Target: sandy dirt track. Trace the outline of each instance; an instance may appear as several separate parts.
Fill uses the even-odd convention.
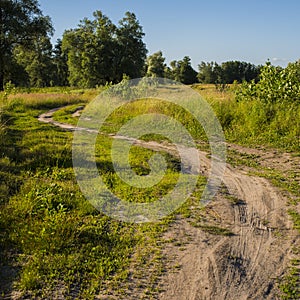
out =
[[[168,300],[225,299],[279,299],[276,283],[278,278],[284,274],[289,262],[293,257],[291,249],[299,246],[299,236],[292,228],[292,224],[287,213],[287,198],[265,178],[247,175],[248,167],[233,168],[228,164],[223,179],[224,189],[218,192],[215,198],[205,209],[206,217],[205,224],[217,226],[228,229],[232,233],[230,236],[214,235],[194,226],[187,220],[179,217],[165,234],[163,239],[182,243],[183,247],[179,247],[173,242],[167,242],[164,251],[169,271],[164,274],[160,280],[159,285],[161,292],[156,299]],[[287,168],[293,168],[299,176],[299,157],[291,157],[288,153],[283,154],[261,151],[261,165],[279,169],[283,171]],[[135,144],[158,151],[164,151],[174,154],[174,148],[170,145],[137,140]],[[53,121],[52,115],[57,108],[39,116],[39,121],[53,124],[67,130],[78,130],[75,126]],[[210,161],[207,157],[207,153],[198,150],[202,170],[206,176],[210,166]],[[233,145],[228,146],[242,153],[260,151]],[[233,201],[228,201],[228,196],[232,197]]]

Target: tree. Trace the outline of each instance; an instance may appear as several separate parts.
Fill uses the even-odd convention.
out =
[[[300,103],[300,79],[299,74],[300,66],[299,62],[291,63],[285,68],[277,67],[273,66],[269,61],[261,68],[260,78],[258,82],[253,81],[249,83],[244,82],[237,94],[237,100],[245,100],[252,101],[254,98],[268,105],[272,109],[274,103],[284,103],[285,105],[291,103]]]
[[[62,42],[62,51],[68,57],[67,61],[69,72],[69,81],[72,86],[93,87],[97,85],[102,85],[108,82],[120,82],[125,74],[132,78],[141,77],[144,66],[147,51],[145,45],[142,40],[144,34],[134,14],[127,12],[125,17],[119,23],[119,27],[113,24],[107,16],[103,15],[101,11],[97,11],[93,14],[94,18],[92,21],[86,18],[82,20],[77,28],[65,31]]]
[[[254,80],[258,81],[259,71],[260,67],[258,67],[252,64],[244,62],[236,61],[229,61],[222,63],[221,67],[222,71],[222,82],[220,83],[226,83],[230,84],[236,81],[242,83],[244,80],[249,81]]]
[[[192,84],[197,82],[197,72],[193,69],[191,65],[191,61],[190,57],[186,56],[181,60],[179,61],[172,61],[170,64],[171,68],[172,68],[171,72],[173,76],[172,76],[174,80],[181,82],[185,84]]]
[[[80,22],[78,28],[65,31],[62,42],[62,51],[68,58],[67,62],[69,70],[69,81],[71,85],[86,87],[94,87],[114,80],[115,76],[115,65],[114,50],[116,47],[115,35],[116,27],[112,23],[107,16],[103,15],[101,11],[96,11],[93,15],[95,19],[91,20],[86,18]]]
[[[54,56],[53,58],[54,70],[53,79],[54,85],[61,86],[68,86],[69,84],[68,79],[68,75],[69,75],[67,62],[68,58],[66,54],[62,50],[62,40],[58,39],[53,51]]]
[[[186,56],[185,56],[181,62],[180,60],[180,68],[182,79],[182,83],[187,84],[192,84],[197,82],[197,72],[193,69],[191,65],[191,61],[190,57]]]
[[[165,67],[166,69],[165,59],[163,56],[161,51],[159,51],[151,55],[147,58],[146,69],[147,67],[146,76],[149,77],[161,77],[161,78],[165,76]]]
[[[181,82],[182,78],[181,77],[180,71],[180,67],[177,61],[175,60],[174,60],[170,62],[170,67],[171,67],[168,71],[167,73],[169,74],[169,78],[179,82]]]
[[[142,39],[145,35],[140,24],[136,17],[134,13],[126,12],[124,18],[119,22],[119,26],[117,30],[116,34],[118,45],[119,52],[117,58],[119,68],[118,73],[118,81],[122,80],[123,74],[127,75],[131,78],[137,78],[142,76],[144,68],[147,52],[146,46]]]
[[[52,56],[52,45],[48,37],[37,37],[33,42],[31,47],[29,49],[21,45],[16,46],[14,50],[14,55],[18,64],[23,67],[27,74],[30,86],[43,87],[53,85],[54,67]]]
[[[215,62],[206,63],[202,61],[198,66],[198,70],[199,70],[197,77],[200,83],[204,83],[208,84],[215,83],[219,80],[220,76],[220,66]]]
[[[13,51],[17,45],[26,48],[30,48],[38,37],[45,37],[51,35],[53,30],[50,19],[49,17],[43,15],[39,7],[37,0],[1,0],[0,9],[0,88],[2,91],[5,80],[6,81],[10,79],[6,77],[10,73],[10,69],[13,59]]]
[[[10,82],[16,86],[29,86],[29,78],[28,74],[22,65],[20,65],[17,61],[15,53],[15,49],[14,51],[14,55],[10,58],[10,64],[5,73],[5,84],[9,82]]]

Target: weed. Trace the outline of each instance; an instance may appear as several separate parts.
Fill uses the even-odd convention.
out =
[[[29,95],[26,90],[17,90],[2,101],[0,133],[1,152],[0,161],[0,254],[10,265],[16,258],[18,273],[13,280],[18,288],[23,291],[25,297],[38,298],[52,298],[54,290],[60,289],[63,298],[79,298],[92,299],[99,293],[108,294],[113,290],[115,295],[126,298],[126,291],[136,287],[139,281],[141,294],[145,297],[155,297],[157,281],[164,268],[161,255],[160,237],[177,214],[187,218],[193,225],[210,234],[229,236],[233,234],[229,229],[205,224],[203,218],[203,208],[198,204],[207,179],[200,176],[194,194],[176,212],[155,224],[127,224],[116,221],[98,212],[81,194],[72,168],[71,151],[72,134],[47,124],[40,124],[36,117],[50,108],[69,105],[55,114],[55,118],[63,122],[74,122],[78,121],[71,116],[77,106],[87,104],[100,90],[76,90],[69,88],[52,88],[43,90],[31,90]],[[277,103],[266,109],[259,101],[247,102],[236,102],[230,89],[220,93],[214,90],[214,86],[195,86],[212,105],[220,119],[228,140],[248,145],[267,145],[291,151],[297,149],[299,133],[298,108],[295,103],[286,108]],[[170,154],[162,153],[167,164],[167,171],[160,183],[150,189],[139,189],[126,185],[115,173],[110,156],[111,138],[99,135],[96,147],[96,160],[99,171],[104,181],[116,195],[125,200],[140,202],[152,202],[167,194],[174,186],[178,180],[179,160]],[[175,105],[152,99],[144,99],[123,106],[110,115],[102,129],[106,133],[114,133],[131,118],[144,113],[160,113],[169,115],[182,123],[199,143],[199,147],[208,148],[207,139],[201,126],[191,116]],[[136,146],[131,148],[129,160],[132,168],[138,175],[147,175],[151,171],[148,162],[154,151]],[[271,180],[275,184],[297,196],[299,191],[293,174],[281,174],[280,172],[260,169],[257,173]],[[296,266],[294,264],[280,286],[288,299],[298,299]],[[259,168],[259,157],[230,151],[231,163]],[[295,228],[299,230],[299,214],[292,208],[289,213],[295,224]],[[146,140],[168,141],[157,134],[142,137]],[[238,205],[242,202],[229,194],[225,195],[233,205]]]
[[[293,221],[294,225],[294,228],[300,232],[300,215],[297,211],[293,209],[289,209],[288,212]]]
[[[280,279],[279,283],[279,289],[281,290],[282,294],[281,293],[281,298],[285,300],[295,299],[299,299],[300,297],[300,279],[299,265],[300,261],[298,260],[291,260],[291,265],[288,272],[284,277]]]

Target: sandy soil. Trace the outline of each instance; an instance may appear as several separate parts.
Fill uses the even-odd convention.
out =
[[[287,198],[265,178],[246,175],[250,167],[234,168],[227,164],[223,182],[225,188],[217,194],[213,202],[209,203],[204,212],[206,224],[227,228],[232,234],[231,236],[215,235],[210,234],[201,229],[191,225],[188,219],[178,218],[171,226],[164,236],[166,243],[163,251],[166,258],[168,271],[160,279],[159,285],[161,292],[156,299],[168,300],[225,299],[279,299],[278,292],[276,285],[277,279],[285,273],[289,262],[293,257],[291,249],[299,246],[299,235],[292,228],[292,224],[287,214]],[[242,153],[255,154],[261,166],[281,171],[293,171],[299,180],[299,157],[293,157],[289,154],[276,151],[268,151],[264,149],[251,149],[235,145],[229,145],[229,149]],[[137,141],[136,144],[155,150],[163,150],[174,154],[174,148],[170,145],[153,142]],[[57,110],[52,110],[38,117],[40,121],[50,123],[68,130],[76,130],[75,126],[54,122],[51,115]],[[199,151],[202,170],[206,175],[211,165],[206,153]],[[233,201],[229,201],[228,196],[232,197]],[[80,115],[77,111],[75,116]]]
[[[175,237],[180,240],[188,238],[184,251],[178,251],[174,245],[170,244],[166,250],[166,256],[170,257],[170,261],[175,261],[180,264],[180,271],[173,273],[168,273],[162,280],[163,291],[158,299],[277,299],[276,280],[284,273],[288,263],[292,257],[291,248],[299,243],[299,237],[292,229],[292,225],[287,215],[285,205],[286,201],[275,188],[271,186],[267,180],[255,177],[251,177],[236,171],[228,166],[224,179],[224,183],[232,195],[236,196],[239,200],[237,204],[231,204],[220,192],[213,203],[209,205],[217,217],[219,225],[233,232],[234,236],[213,236],[193,227],[185,220],[178,220],[166,235],[166,238]]]

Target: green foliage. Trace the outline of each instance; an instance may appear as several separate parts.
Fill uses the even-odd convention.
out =
[[[202,61],[198,66],[199,71],[197,75],[199,82],[203,83],[226,84],[231,84],[235,81],[240,83],[244,81],[248,82],[252,80],[257,81],[260,70],[260,66],[256,66],[252,64],[244,62],[236,61],[227,61],[220,65],[215,62],[206,63]]]
[[[203,60],[198,66],[199,71],[197,75],[197,77],[200,83],[216,83],[219,81],[220,73],[220,66],[215,62],[211,62],[205,63]]]
[[[17,92],[15,85],[10,81],[8,81],[5,85],[3,94],[1,96],[3,100],[7,100],[9,96],[9,95],[16,94],[16,90]]]
[[[285,69],[277,68],[267,63],[262,69],[259,82],[244,82],[239,88],[235,88],[236,95],[235,99],[229,99],[228,101],[214,102],[213,105],[225,132],[227,139],[232,142],[236,142],[254,146],[261,145],[266,145],[299,152],[300,120],[299,122],[300,108],[299,102],[300,96],[300,83],[298,74],[299,70],[299,62],[290,65]]]
[[[20,45],[14,49],[14,57],[16,61],[19,65],[23,67],[28,77],[28,86],[41,87],[49,86],[53,84],[52,80],[54,72],[54,67],[52,59],[52,46],[49,37],[39,37],[34,39],[33,43],[30,49]]]
[[[68,78],[69,72],[67,63],[68,59],[66,53],[63,53],[62,48],[62,40],[58,39],[54,49],[53,52],[54,56],[53,59],[53,63],[55,70],[54,74],[52,79],[55,86],[67,86],[69,85]]]
[[[62,53],[68,57],[67,63],[69,71],[69,81],[71,85],[85,87],[94,87],[98,85],[104,85],[108,82],[118,82],[122,80],[123,74],[125,74],[132,78],[140,77],[144,66],[144,61],[146,57],[146,47],[142,40],[144,34],[140,25],[134,14],[127,12],[125,16],[119,23],[119,27],[113,24],[110,19],[99,11],[94,12],[94,20],[90,20],[86,18],[80,22],[79,26],[75,29],[68,30],[64,33],[62,43]]]
[[[15,1],[9,0],[3,0],[1,3],[0,23],[1,28],[0,45],[0,89],[3,89],[4,82],[15,79],[10,77],[12,66],[14,65],[13,52],[16,46],[21,46],[27,49],[30,49],[33,41],[38,38],[47,36],[52,33],[52,27],[50,18],[44,16],[39,8],[38,1],[36,0],[19,0]]]
[[[142,27],[137,19],[135,14],[130,12],[126,12],[124,17],[119,21],[119,25],[116,31],[116,37],[118,46],[118,50],[117,54],[115,58],[117,62],[116,63],[117,69],[116,74],[116,81],[118,82],[123,79],[123,74],[125,74],[131,78],[138,78],[142,77],[146,58],[147,51],[145,43],[143,41],[144,33]]]
[[[269,61],[261,68],[260,79],[258,83],[253,82],[249,83],[244,82],[241,88],[237,93],[237,100],[250,100],[256,99],[267,104],[280,103],[290,104],[296,102],[300,103],[300,79],[299,75],[300,65],[300,61],[294,63],[290,63],[286,68],[282,69],[282,68],[273,66]]]
[[[180,82],[184,84],[192,84],[197,82],[198,81],[197,76],[197,72],[193,69],[191,65],[191,61],[190,57],[186,56],[181,60],[179,61],[173,61],[170,63],[171,69],[169,72],[170,73],[169,77],[174,80]]]
[[[298,260],[292,260],[291,264],[293,265],[291,266],[290,266],[288,274],[284,276],[281,280],[279,284],[279,287],[282,293],[281,295],[281,299],[287,300],[298,299],[300,298],[300,290],[299,286],[300,282],[299,277],[300,279],[299,265],[300,261]]]
[[[65,31],[62,42],[62,51],[68,57],[69,79],[70,84],[74,86],[89,87],[94,87],[99,84],[103,84],[112,81],[112,59],[113,55],[112,50],[115,45],[113,38],[115,27],[108,18],[99,11],[94,13],[94,20],[89,20],[86,18],[80,22],[78,28]]]
[[[300,105],[295,102],[290,104],[278,103],[268,104],[254,98],[250,101],[237,101],[233,99],[226,102],[216,102],[212,104],[220,121],[228,141],[238,143],[249,145],[255,147],[259,145],[266,145],[292,151],[299,151],[299,144],[300,124],[299,119],[300,109]]]
[[[163,78],[165,74],[165,67],[166,69],[165,59],[163,56],[161,51],[159,51],[151,55],[147,58],[146,67],[146,76],[149,77],[158,77]]]

